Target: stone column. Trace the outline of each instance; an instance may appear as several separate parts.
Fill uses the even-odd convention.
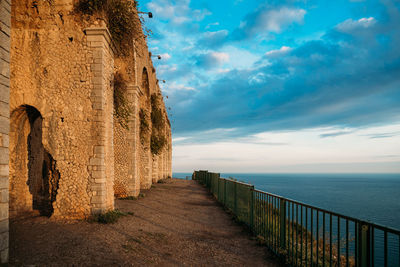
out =
[[[10,81],[10,33],[11,23],[10,18],[11,9],[10,0],[0,0],[0,263],[8,263],[9,233],[9,164],[9,139],[10,117],[9,105]]]
[[[169,172],[168,173],[168,177],[169,175],[172,179],[172,139],[171,130],[169,127],[169,135],[168,142],[169,146],[168,165]]]
[[[159,166],[160,162],[159,155],[153,155],[152,160],[152,184],[156,184],[159,179]]]
[[[113,66],[113,58],[110,58],[110,52],[113,56],[110,34],[104,23],[99,26],[92,27],[85,29],[87,37],[87,44],[92,56],[90,60],[92,88],[91,97],[93,112],[92,137],[93,149],[93,154],[90,158],[88,169],[90,176],[90,189],[91,203],[92,214],[101,213],[113,208],[113,203],[108,199],[110,195],[110,188],[107,173],[113,172],[113,163],[106,162],[107,154],[114,152],[110,150],[108,138],[112,138],[108,133],[106,126],[109,126],[110,118],[112,123],[112,114],[109,114],[109,103],[107,103],[108,94],[107,90],[111,82],[108,76],[109,68]]]
[[[139,98],[142,93],[139,86],[133,84],[129,84],[127,88],[127,94],[129,103],[131,103],[132,115],[129,120],[129,134],[128,138],[131,148],[129,151],[134,154],[132,156],[132,161],[129,168],[129,179],[127,191],[128,196],[138,196],[140,192],[139,162],[140,138],[140,124],[139,113],[140,109]]]

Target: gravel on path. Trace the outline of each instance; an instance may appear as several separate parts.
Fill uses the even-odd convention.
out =
[[[42,266],[178,266],[282,266],[264,246],[259,246],[255,239],[233,220],[202,186],[193,181],[173,179],[163,184],[155,184],[151,189],[144,192],[145,196],[136,200],[116,200],[115,204],[116,208],[131,215],[121,217],[115,224],[105,224],[91,223],[87,221],[62,221],[39,216],[35,217],[10,220],[10,266],[17,266],[35,265]]]

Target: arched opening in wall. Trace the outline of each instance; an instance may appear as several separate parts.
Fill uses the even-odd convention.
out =
[[[16,109],[11,113],[10,124],[10,217],[20,216],[33,211],[38,211],[41,215],[50,217],[54,211],[53,204],[56,199],[60,176],[59,172],[56,168],[56,162],[51,155],[44,147],[42,143],[42,123],[43,119],[40,113],[35,107],[24,105]]]
[[[143,68],[142,79],[142,89],[148,98],[150,95],[150,91],[149,82],[148,73],[146,68]]]

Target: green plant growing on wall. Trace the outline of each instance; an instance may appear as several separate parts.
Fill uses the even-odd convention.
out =
[[[150,145],[151,151],[153,155],[158,155],[162,150],[165,146],[167,142],[165,137],[164,135],[164,131],[163,126],[164,128],[165,124],[164,116],[161,109],[160,110],[159,96],[156,94],[152,94],[151,97],[151,115],[152,129],[152,133],[150,141]]]
[[[142,107],[139,112],[140,128],[140,139],[142,144],[145,144],[146,137],[149,130],[149,125],[146,112]]]
[[[151,137],[151,141],[150,145],[151,147],[151,151],[153,155],[158,155],[164,147],[166,143],[166,138],[163,136],[159,134],[152,134]]]
[[[122,76],[121,73],[117,72],[114,76],[114,115],[116,119],[123,129],[129,130],[129,119],[132,114],[132,109],[129,104],[126,98],[126,91],[127,89],[126,82]]]
[[[79,0],[75,6],[75,10],[83,14],[92,15],[96,14],[102,16],[105,20],[113,40],[118,50],[117,54],[120,56],[125,56],[129,54],[132,49],[132,40],[143,36],[142,27],[143,21],[137,14],[137,0]],[[150,30],[144,29],[147,34],[150,34]]]

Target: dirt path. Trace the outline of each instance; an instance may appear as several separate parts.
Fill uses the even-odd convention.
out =
[[[42,217],[16,220],[10,222],[10,265],[63,266],[125,266],[154,265],[169,266],[173,265],[230,266],[279,266],[265,248],[257,245],[243,229],[234,222],[200,185],[193,181],[188,181],[173,179],[171,183],[163,184],[156,184],[154,188],[145,192],[146,196],[137,200],[116,200],[116,207],[122,211],[135,213],[120,219],[117,223],[104,225],[83,221],[59,222]]]

